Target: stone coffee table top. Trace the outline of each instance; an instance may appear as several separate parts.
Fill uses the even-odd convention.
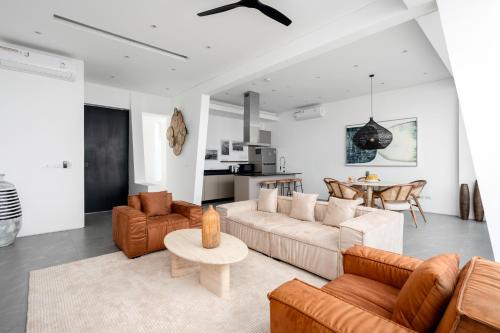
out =
[[[219,247],[212,249],[206,249],[202,247],[201,229],[182,229],[170,233],[165,236],[164,243],[168,250],[177,256],[183,259],[201,264],[218,265],[225,265],[235,263],[245,259],[248,254],[248,248],[245,243],[235,237],[225,233],[221,233],[221,241]]]

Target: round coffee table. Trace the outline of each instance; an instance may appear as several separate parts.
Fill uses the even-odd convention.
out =
[[[182,229],[167,234],[164,239],[164,244],[169,251],[171,256],[171,273],[172,277],[177,277],[186,275],[196,271],[199,266],[200,274],[200,284],[218,296],[224,298],[229,298],[230,286],[230,264],[242,261],[248,254],[248,246],[237,238],[221,232],[221,241],[219,247],[212,249],[203,249],[200,229]]]

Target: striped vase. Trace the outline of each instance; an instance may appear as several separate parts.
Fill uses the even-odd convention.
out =
[[[0,174],[0,247],[8,246],[14,242],[21,226],[22,214],[20,201],[16,189],[13,184],[10,183],[3,180],[5,174]]]

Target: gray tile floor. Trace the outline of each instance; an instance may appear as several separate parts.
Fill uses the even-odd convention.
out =
[[[16,333],[25,331],[27,306],[28,283],[29,271],[34,270],[113,252],[118,250],[112,242],[111,231],[111,212],[86,215],[86,227],[81,229],[20,238],[11,246],[0,249],[0,332]],[[428,214],[429,223],[425,224],[419,218],[419,228],[414,228],[409,216],[405,216],[404,241],[404,253],[413,256],[424,259],[443,252],[458,252],[461,256],[462,265],[472,256],[476,254],[492,260],[493,256],[486,224],[469,221],[462,221],[456,217],[434,214]]]

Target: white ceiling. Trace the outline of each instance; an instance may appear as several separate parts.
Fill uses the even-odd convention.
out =
[[[243,106],[243,93],[250,90],[261,93],[261,108],[272,112],[282,112],[302,106],[329,102],[364,95],[370,92],[369,74],[374,73],[374,93],[421,84],[451,77],[449,72],[432,46],[416,22],[413,20],[408,22],[355,42],[351,44],[286,68],[266,75],[260,78],[233,88],[213,96],[213,99]],[[265,78],[272,79],[266,82]]]
[[[173,95],[212,78],[245,61],[288,43],[370,3],[375,0],[317,0],[313,1],[293,0],[266,0],[265,2],[281,11],[293,20],[293,24],[288,28],[251,9],[243,8],[212,16],[200,18],[195,13],[233,2],[233,0],[152,0],[148,1],[122,0],[2,0],[0,15],[0,40],[32,47],[82,59],[85,63],[86,80],[118,87],[164,95]],[[60,23],[52,18],[55,14],[188,56],[189,61],[181,61]],[[150,25],[158,25],[156,30]]]

